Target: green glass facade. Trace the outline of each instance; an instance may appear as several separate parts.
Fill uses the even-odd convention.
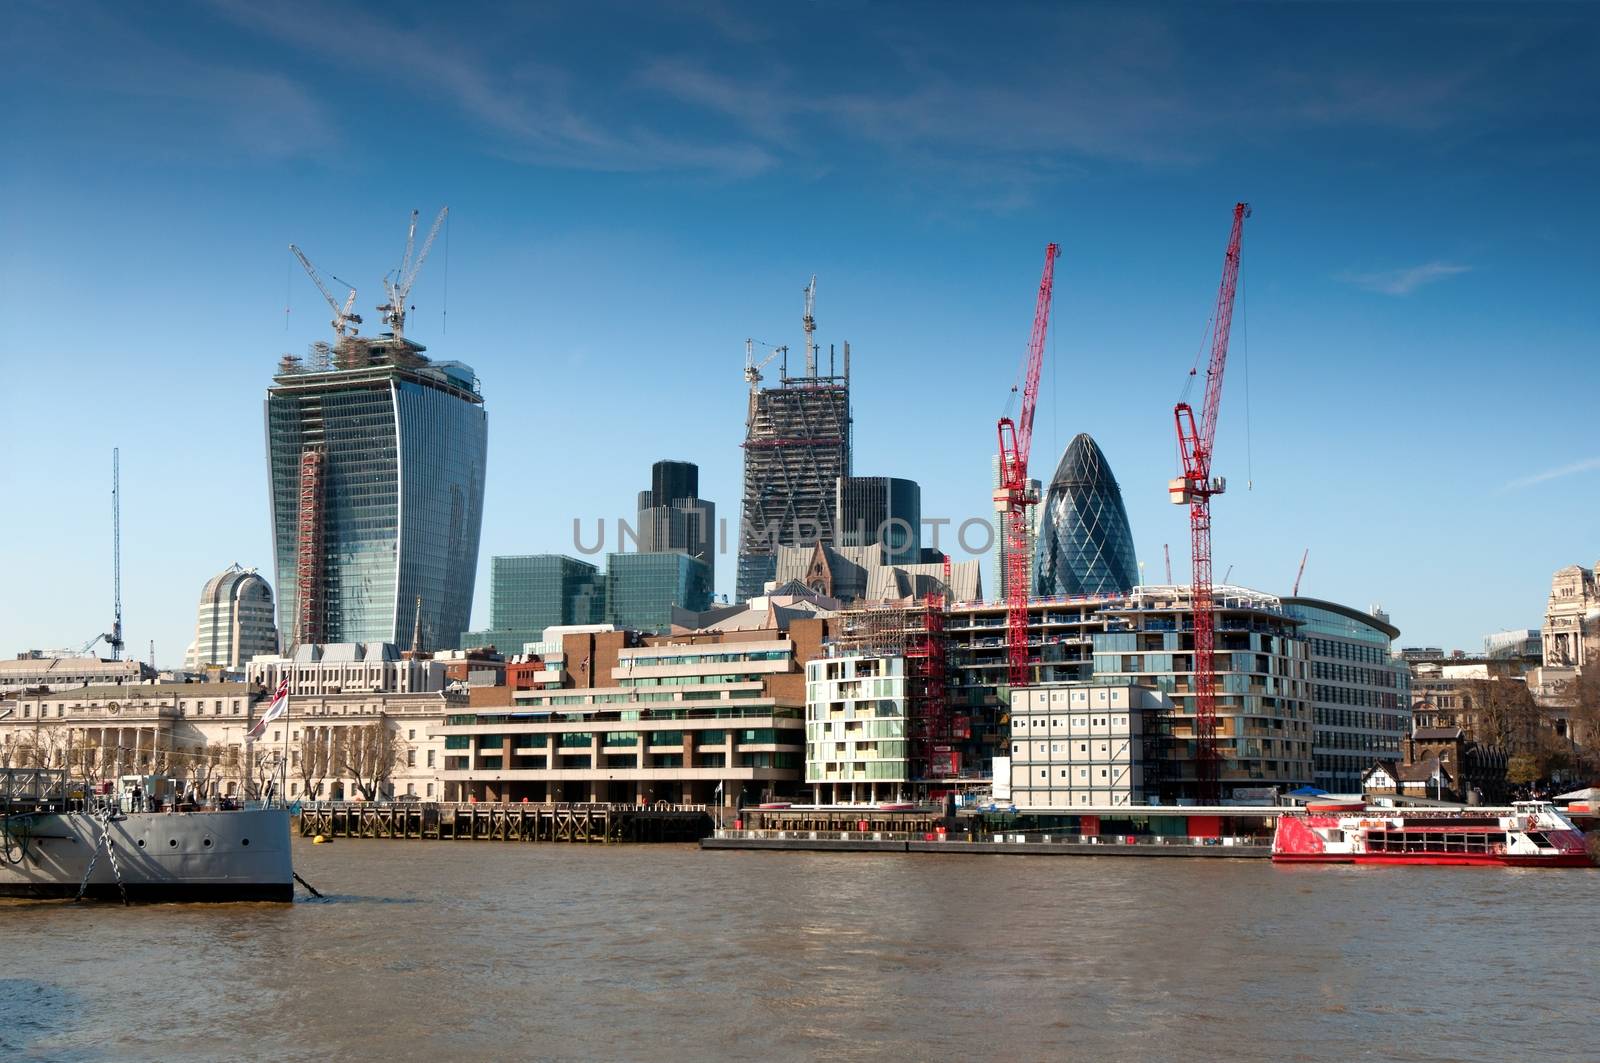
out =
[[[605,621],[620,629],[662,633],[670,629],[673,606],[694,612],[709,609],[712,585],[710,569],[704,562],[684,553],[613,553],[607,557]]]
[[[462,633],[462,645],[493,645],[503,653],[521,653],[524,643],[542,641],[544,629],[551,626],[593,624],[604,621],[605,581],[595,566],[560,554],[497,556],[491,559],[491,629]]]

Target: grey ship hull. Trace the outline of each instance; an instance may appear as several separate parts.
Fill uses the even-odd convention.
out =
[[[293,884],[288,811],[279,808],[239,811],[175,813],[131,813],[112,821],[109,833],[129,901],[293,901]],[[0,897],[59,898],[76,896],[92,859],[99,853],[85,893],[89,897],[118,900],[123,896],[111,863],[99,841],[102,825],[98,819],[82,813],[18,814],[8,817],[4,852],[0,852]]]

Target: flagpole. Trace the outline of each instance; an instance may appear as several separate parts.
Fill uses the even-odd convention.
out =
[[[289,727],[291,715],[291,699],[286,692],[284,704],[284,735],[281,770],[280,799],[286,808],[288,807],[287,796],[287,771],[289,755]]]

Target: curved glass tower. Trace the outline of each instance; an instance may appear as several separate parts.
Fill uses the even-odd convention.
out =
[[[1036,592],[1041,596],[1071,596],[1128,593],[1137,584],[1137,563],[1133,540],[1120,490],[1102,451],[1088,434],[1078,434],[1067,447],[1050,482],[1041,508],[1036,559]]]
[[[469,623],[480,536],[486,457],[486,417],[477,379],[470,367],[458,362],[429,360],[422,346],[406,339],[345,337],[330,352],[324,344],[308,361],[285,357],[267,395],[266,420],[280,627],[284,645],[348,642],[413,643],[420,597],[422,641],[428,648],[453,648]]]

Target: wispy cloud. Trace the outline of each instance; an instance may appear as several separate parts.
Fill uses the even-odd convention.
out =
[[[1472,266],[1435,260],[1416,266],[1388,271],[1366,272],[1347,271],[1338,275],[1338,280],[1366,290],[1393,296],[1405,296],[1428,284],[1470,271]]]
[[[1589,458],[1508,482],[1500,490],[1514,490],[1557,479],[1590,471],[1600,470],[1600,456]]]

